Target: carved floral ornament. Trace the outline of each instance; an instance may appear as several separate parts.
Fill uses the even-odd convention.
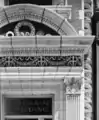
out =
[[[51,34],[49,33],[45,34],[45,31],[41,30],[36,30],[36,29],[32,23],[28,21],[24,20],[19,22],[18,22],[15,27],[14,29],[14,33],[13,31],[8,31],[6,34],[7,38],[9,36],[33,36],[37,35],[44,36],[44,35],[49,36],[50,35],[51,37]],[[36,31],[37,31],[37,32],[36,33]]]
[[[64,81],[66,89],[66,94],[73,94],[80,93],[81,89],[81,85],[83,84],[82,78],[77,78],[71,77],[73,78],[66,78]]]
[[[16,25],[14,30],[15,34],[15,35],[20,36],[30,36],[35,35],[35,29],[31,22],[26,21],[22,21],[20,22]],[[30,33],[27,29],[27,31],[24,31],[20,32],[20,28],[23,26],[24,28],[25,26],[29,28],[30,29]]]

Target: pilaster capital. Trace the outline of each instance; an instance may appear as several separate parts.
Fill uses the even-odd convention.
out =
[[[66,94],[80,94],[81,88],[82,83],[83,84],[82,78],[77,78],[73,77],[71,78],[66,78],[64,81],[66,89]]]

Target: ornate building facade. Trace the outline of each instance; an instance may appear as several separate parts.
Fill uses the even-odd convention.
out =
[[[94,116],[93,105],[93,90],[92,86],[93,82],[92,72],[92,45],[95,37],[92,34],[91,23],[91,19],[93,15],[93,0],[48,0],[47,2],[38,0],[0,0],[0,58],[0,119],[3,120],[61,120],[92,120]]]

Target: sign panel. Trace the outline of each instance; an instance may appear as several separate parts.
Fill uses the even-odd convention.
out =
[[[5,101],[5,114],[8,115],[52,115],[52,98],[6,98]]]

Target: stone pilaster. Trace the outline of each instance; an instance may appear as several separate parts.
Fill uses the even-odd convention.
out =
[[[81,103],[81,97],[80,96],[81,92],[81,88],[83,81],[82,83],[82,78],[77,78],[71,77],[73,78],[66,79],[64,80],[66,91],[66,119],[69,120],[80,120],[81,116],[80,112],[81,108],[81,105],[80,107]]]

